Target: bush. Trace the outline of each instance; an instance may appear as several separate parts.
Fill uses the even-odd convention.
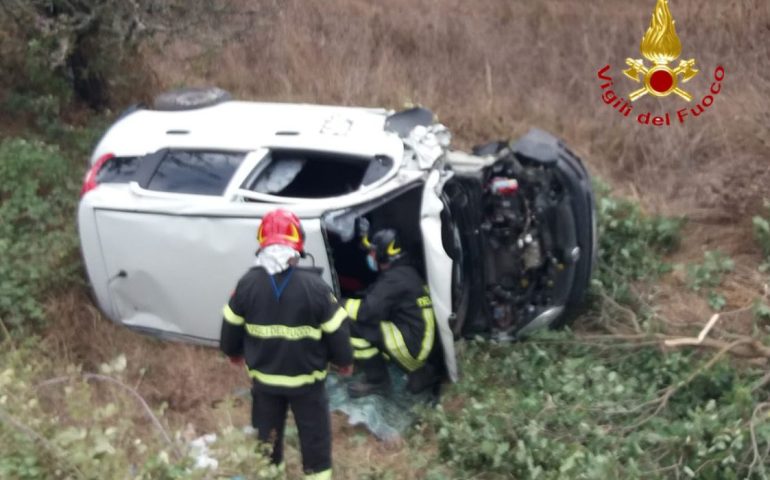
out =
[[[43,318],[42,303],[52,291],[82,281],[78,273],[79,264],[75,231],[74,211],[77,203],[78,179],[82,172],[74,172],[58,148],[41,142],[10,138],[0,143],[0,259],[0,317],[13,326],[20,327],[30,322],[40,322]]]
[[[636,280],[653,277],[670,269],[669,265],[662,260],[662,255],[672,251],[678,247],[680,239],[680,232],[686,220],[682,217],[674,217],[650,216],[643,213],[639,205],[629,200],[611,196],[608,186],[598,181],[595,184],[599,247],[597,271],[594,280],[594,286],[608,293],[611,297],[626,303],[630,301],[629,282]]]
[[[706,251],[704,254],[704,262],[701,264],[687,265],[687,272],[689,285],[694,291],[699,291],[707,287],[718,287],[722,283],[724,274],[732,271],[735,265],[733,260],[728,256],[721,252],[717,251]]]
[[[724,360],[687,383],[683,382],[700,364],[699,356],[679,353],[666,355],[654,348],[638,348],[630,361],[628,349],[606,346],[579,345],[568,333],[549,333],[547,337],[513,346],[479,342],[468,343],[460,361],[466,377],[447,394],[443,404],[458,406],[428,412],[427,430],[437,438],[440,457],[461,479],[483,474],[483,478],[596,479],[700,478],[705,479],[754,478],[766,469],[761,461],[750,468],[754,456],[750,428],[755,407],[768,392],[751,390],[751,380],[762,373],[737,370]],[[762,416],[753,426],[760,454],[770,447],[770,423]],[[661,390],[673,384],[679,387],[662,410],[657,412]]]
[[[55,359],[47,357],[45,349],[34,338],[17,349],[9,349],[0,354],[3,369],[0,373],[0,449],[0,479],[66,479],[71,478],[94,479],[130,478],[138,480],[171,480],[239,477],[245,480],[279,478],[279,473],[258,450],[256,440],[250,435],[228,424],[222,425],[215,440],[208,445],[207,457],[218,462],[216,474],[207,468],[195,468],[194,452],[181,435],[165,432],[163,410],[145,411],[128,391],[132,388],[122,376],[126,365],[125,357],[118,356],[115,361],[101,366],[104,373],[99,376],[84,374],[77,366],[62,367]],[[62,377],[50,378],[55,372],[61,373]]]
[[[8,105],[18,104],[18,97],[26,98],[29,103],[39,99],[54,98],[59,109],[76,97],[92,108],[101,109],[109,105],[111,83],[126,79],[138,83],[149,74],[141,66],[141,59],[134,58],[127,68],[126,60],[137,53],[138,43],[146,37],[137,34],[142,32],[142,22],[153,18],[152,13],[146,12],[135,2],[101,1],[89,0],[78,2],[30,0],[24,2],[5,2],[0,5],[0,28],[13,30],[13,35],[7,39],[6,56],[0,60],[0,66],[12,74],[5,80],[17,98]],[[142,7],[153,8],[150,0],[143,1]]]
[[[687,265],[687,272],[688,282],[691,289],[697,292],[707,289],[708,302],[712,309],[718,311],[722,309],[726,304],[726,300],[722,294],[718,293],[715,289],[721,285],[725,274],[733,271],[735,264],[733,260],[728,256],[718,251],[708,251],[704,253],[704,262],[700,264]]]

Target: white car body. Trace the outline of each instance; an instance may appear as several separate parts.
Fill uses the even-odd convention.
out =
[[[210,106],[177,111],[137,110],[120,118],[104,135],[89,160],[95,176],[107,155],[123,158],[142,157],[139,170],[152,159],[160,163],[171,157],[147,157],[162,151],[209,152],[239,152],[242,158],[219,195],[157,191],[139,181],[95,183],[83,196],[79,206],[78,223],[84,260],[98,306],[115,322],[156,335],[208,344],[218,343],[222,308],[237,281],[253,263],[257,244],[255,233],[262,215],[280,206],[298,214],[306,232],[305,248],[309,255],[301,264],[323,268],[323,279],[340,294],[340,286],[330,254],[330,225],[334,225],[338,242],[354,242],[353,218],[345,213],[406,191],[420,198],[419,212],[406,212],[418,219],[412,230],[417,230],[426,279],[429,286],[449,376],[456,380],[453,321],[453,261],[442,242],[446,205],[441,190],[456,173],[446,166],[453,161],[458,171],[493,165],[494,156],[471,156],[449,151],[449,134],[442,125],[423,121],[399,133],[387,127],[393,112],[382,109],[227,101]],[[282,151],[347,156],[381,162],[372,170],[389,169],[370,183],[343,194],[322,198],[292,197],[244,188],[250,178],[253,186],[282,180]],[[565,308],[557,305],[538,316],[542,325],[552,322]],[[308,161],[303,156],[298,169],[288,175],[295,180]]]

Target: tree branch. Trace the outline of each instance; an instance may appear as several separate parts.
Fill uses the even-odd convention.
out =
[[[764,464],[767,454],[763,455],[760,455],[758,443],[755,430],[757,416],[761,411],[770,407],[770,402],[764,402],[757,405],[753,411],[750,423],[750,434],[752,443],[752,447],[754,455],[752,462],[749,467],[749,471],[745,478],[750,478],[756,465]]]
[[[667,405],[672,396],[683,387],[687,385],[704,372],[712,367],[723,357],[734,348],[740,345],[751,341],[751,339],[739,339],[725,346],[707,362],[689,375],[685,380],[666,388],[661,396],[643,404],[632,410],[633,411],[657,404],[657,408],[651,414],[640,421],[626,428],[626,431],[634,430],[643,425],[659,414]]]

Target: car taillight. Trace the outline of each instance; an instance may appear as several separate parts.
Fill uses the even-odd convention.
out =
[[[88,192],[97,186],[97,182],[96,178],[98,173],[105,163],[114,157],[113,153],[108,153],[99,157],[87,173],[84,179],[84,182],[80,194],[81,198]]]

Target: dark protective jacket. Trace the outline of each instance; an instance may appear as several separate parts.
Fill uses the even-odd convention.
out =
[[[268,393],[281,394],[303,393],[326,379],[328,362],[347,367],[353,362],[347,313],[338,303],[331,290],[323,281],[317,271],[295,267],[271,277],[262,267],[253,267],[241,278],[223,313],[220,347],[227,356],[243,356],[256,388]]]
[[[351,317],[358,324],[365,327],[373,327],[379,329],[383,343],[390,355],[395,356],[399,363],[410,372],[417,369],[424,363],[431,351],[435,342],[436,326],[428,289],[418,271],[405,260],[396,260],[391,267],[381,272],[377,280],[361,300],[348,300],[345,305]]]

